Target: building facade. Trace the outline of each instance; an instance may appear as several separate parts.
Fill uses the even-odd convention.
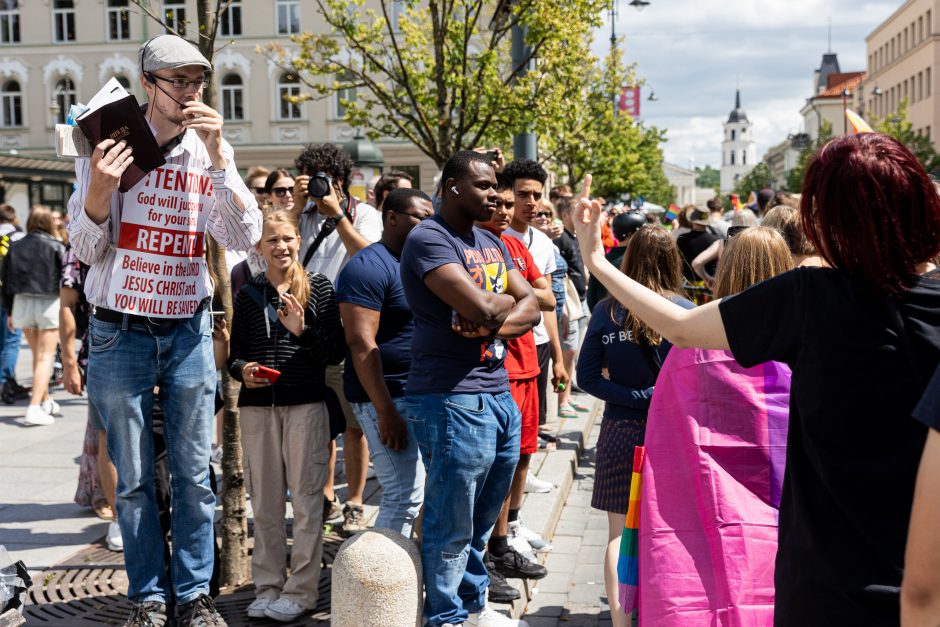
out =
[[[668,181],[675,188],[675,202],[681,206],[695,203],[696,181],[697,174],[694,170],[683,168],[674,164],[663,162],[663,171]]]
[[[65,121],[70,104],[88,101],[112,75],[141,100],[145,95],[140,83],[137,50],[144,41],[164,32],[164,28],[127,0],[5,0],[0,3],[0,151],[47,156],[53,152],[53,124]],[[276,40],[289,50],[297,48],[287,40],[291,34],[324,29],[314,3],[297,0],[235,0],[220,23],[213,77],[217,95],[215,106],[225,117],[224,135],[236,148],[237,163],[243,170],[253,165],[290,168],[304,144],[312,142],[346,142],[354,138],[357,130],[344,123],[342,101],[356,98],[353,91],[338,97],[291,104],[283,96],[299,95],[304,88],[297,76],[278,67],[255,49]],[[410,173],[420,187],[430,192],[437,169],[433,161],[408,142],[384,140],[377,142],[384,156],[386,169],[402,169]],[[196,0],[155,0],[150,4],[189,39],[195,39]]]
[[[724,125],[724,133],[722,145],[722,164],[720,170],[720,190],[723,195],[732,192],[740,178],[746,175],[757,164],[756,145],[752,135],[751,124],[741,106],[740,90],[736,90],[735,109],[730,112],[728,121]]]
[[[908,120],[912,123],[914,131],[930,138],[935,148],[940,148],[938,133],[940,126],[940,111],[933,91],[934,69],[940,62],[940,36],[934,23],[940,7],[940,0],[907,0],[888,18],[871,32],[866,38],[868,73],[861,87],[866,118],[883,119],[896,113],[902,101],[908,102]]]
[[[861,94],[866,72],[859,71],[851,72],[840,72],[837,58],[834,53],[825,53],[820,69],[814,72],[814,93],[807,100],[800,112],[803,117],[805,131],[813,142],[817,139],[825,125],[830,126],[833,137],[844,134],[850,130],[845,113],[846,108],[863,114]]]

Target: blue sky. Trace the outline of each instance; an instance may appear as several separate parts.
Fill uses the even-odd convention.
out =
[[[719,164],[722,127],[734,104],[735,85],[740,85],[743,106],[753,124],[759,157],[790,134],[803,130],[799,111],[812,91],[812,75],[827,48],[828,18],[832,18],[832,51],[837,53],[842,71],[864,70],[866,57],[865,36],[903,4],[903,0],[649,0],[651,4],[640,13],[628,5],[629,0],[621,0],[616,30],[627,60],[638,64],[638,74],[645,79],[641,117],[647,123],[666,129],[669,140],[664,146],[666,160],[681,166]],[[610,24],[608,19],[596,35],[595,52],[602,55],[609,46]],[[658,102],[646,101],[651,89],[655,91]]]

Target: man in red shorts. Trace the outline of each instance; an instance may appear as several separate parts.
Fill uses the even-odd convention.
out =
[[[485,561],[490,578],[489,601],[508,603],[520,597],[519,592],[506,582],[506,577],[541,579],[548,573],[544,567],[526,558],[508,543],[510,511],[517,513],[523,497],[526,477],[531,456],[538,448],[539,401],[537,381],[540,369],[533,335],[531,331],[522,336],[506,342],[507,352],[505,364],[509,379],[511,393],[522,415],[519,460],[508,495],[488,543],[489,553]],[[509,227],[514,212],[514,199],[511,181],[497,173],[497,207],[489,222],[476,222],[477,226],[500,236],[523,278],[531,284],[542,311],[554,311],[555,302],[550,283],[537,268],[530,253],[521,240],[501,234]]]

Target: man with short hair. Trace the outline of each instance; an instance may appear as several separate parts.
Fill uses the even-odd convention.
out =
[[[376,208],[382,212],[384,202],[390,192],[395,189],[402,188],[411,188],[413,183],[413,177],[406,172],[393,170],[382,175],[375,185],[374,194],[376,202]]]
[[[514,264],[504,244],[495,235],[473,226],[476,220],[488,220],[496,207],[495,174],[489,157],[472,151],[459,151],[443,167],[441,212],[415,227],[406,239],[401,260],[401,280],[415,319],[411,368],[406,386],[407,420],[411,419],[427,473],[425,492],[421,550],[425,589],[425,626],[465,623],[474,627],[521,627],[526,623],[507,618],[486,606],[486,593],[489,582],[483,559],[486,542],[508,491],[519,454],[520,413],[512,398],[504,365],[505,341],[526,334],[539,320],[538,301]]]
[[[300,218],[302,244],[298,255],[308,272],[320,272],[335,285],[338,276],[351,257],[380,238],[382,231],[382,221],[379,213],[371,206],[349,195],[349,183],[354,163],[347,152],[334,143],[307,145],[294,162],[299,174],[295,179],[295,207],[303,207]],[[326,384],[337,393],[347,422],[343,436],[345,468],[348,486],[346,503],[341,508],[334,491],[334,470],[336,458],[336,443],[332,441],[327,484],[324,490],[324,522],[336,521],[342,516],[344,532],[350,533],[365,529],[365,520],[362,502],[368,467],[368,446],[355,414],[345,395],[343,387],[344,363],[326,367]],[[307,194],[311,177],[321,177],[329,192],[321,199]]]
[[[67,228],[77,257],[90,266],[84,287],[89,303],[95,307],[89,330],[88,392],[106,427],[108,447],[118,472],[117,511],[124,543],[129,599],[134,603],[127,627],[163,626],[167,620],[166,605],[172,596],[181,608],[181,624],[193,627],[225,624],[208,594],[213,561],[215,497],[208,483],[216,382],[209,311],[212,287],[202,250],[206,230],[223,246],[245,251],[260,238],[261,216],[254,198],[238,174],[231,146],[222,138],[223,116],[200,101],[212,67],[193,45],[174,35],[160,35],[143,44],[139,52],[142,86],[147,95],[146,116],[167,161],[124,194],[117,191],[122,175],[133,159],[132,148],[108,138],[97,145],[90,159],[76,159],[76,190],[67,203],[72,219]],[[155,386],[159,385],[172,478],[172,591],[164,567],[162,534],[154,490],[154,453],[150,434]],[[166,237],[135,237],[135,233],[166,229],[164,218],[179,215],[160,208],[184,204],[204,209],[192,211],[193,225],[171,230],[195,243],[188,254],[166,244]],[[207,183],[196,190],[172,191],[165,181],[184,177]],[[167,202],[156,204],[139,200],[152,195]]]
[[[405,385],[411,364],[411,344],[414,327],[412,312],[405,298],[400,275],[400,256],[406,237],[415,226],[434,214],[430,198],[420,190],[401,188],[391,191],[384,199],[382,238],[353,257],[340,274],[335,287],[345,330],[347,348],[347,367],[344,374],[344,390],[367,439],[370,453],[383,492],[375,527],[392,530],[410,538],[422,503],[425,473],[414,434],[410,432],[402,416],[406,412],[404,400]]]
[[[727,233],[731,223],[723,219],[723,206],[719,197],[707,200],[706,205],[710,215],[711,223],[708,229],[720,239],[727,239]]]
[[[536,266],[543,276],[550,276],[555,269],[554,247],[548,237],[530,225],[541,206],[542,192],[548,174],[541,165],[532,160],[518,158],[504,168],[504,175],[511,181],[514,198],[514,210],[510,225],[504,234],[515,237],[524,243],[534,259]],[[551,359],[552,386],[557,392],[561,386],[567,389],[569,378],[564,362],[559,335],[557,317],[542,315],[540,324],[535,327],[533,331],[539,362],[540,373],[538,379],[539,405],[539,424],[545,424],[547,417],[547,392]],[[545,492],[551,490],[551,485],[527,474],[529,491]]]

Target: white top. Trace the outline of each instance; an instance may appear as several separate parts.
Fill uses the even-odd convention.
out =
[[[539,271],[550,281],[552,272],[556,270],[555,253],[555,247],[551,240],[542,232],[529,226],[525,233],[509,228],[504,232],[518,239],[526,245]],[[550,341],[544,323],[544,311],[543,318],[538,325],[533,328],[534,341],[536,345],[542,345]]]
[[[327,277],[334,285],[340,272],[349,260],[350,256],[339,234],[335,230],[324,238],[306,266],[307,271],[320,273]],[[377,242],[381,237],[383,229],[381,213],[367,203],[359,202],[350,212],[354,229],[363,237],[371,243]],[[298,255],[301,261],[305,258],[307,250],[316,238],[326,218],[316,209],[316,204],[310,201],[301,214],[301,231],[302,245]]]

